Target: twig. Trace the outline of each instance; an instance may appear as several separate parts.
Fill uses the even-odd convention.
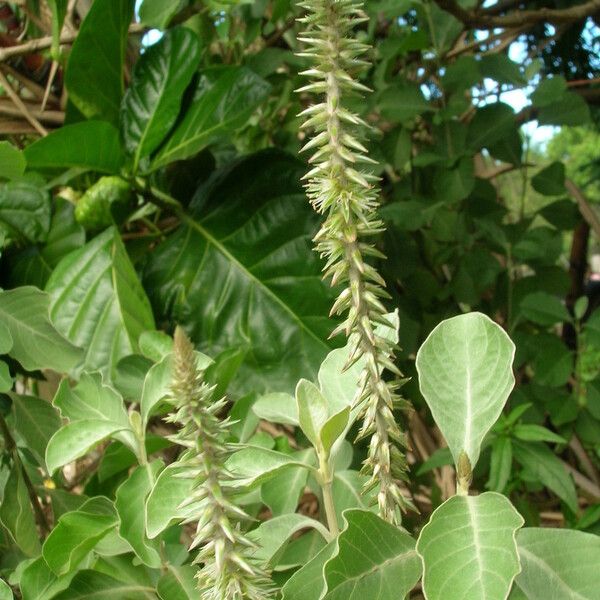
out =
[[[32,114],[13,88],[4,73],[0,69],[0,83],[17,108],[18,108],[27,121],[44,137],[48,135],[48,132]]]
[[[0,68],[5,74],[9,75],[18,81],[21,85],[29,90],[37,99],[42,100],[45,92],[45,88],[30,79],[6,63],[0,63]],[[60,100],[55,95],[50,94],[48,99],[52,105],[60,106]]]
[[[52,110],[42,111],[37,108],[31,107],[30,103],[24,103],[32,115],[42,123],[47,123],[50,125],[55,125],[59,126],[63,124],[64,120],[64,114],[62,111]],[[15,108],[13,104],[5,100],[0,97],[0,114],[14,117],[23,115],[19,109]]]
[[[596,502],[600,502],[600,487],[583,475],[576,469],[566,462],[561,460],[562,463],[567,470],[573,477],[575,484],[580,488],[582,492],[588,495],[590,499]]]
[[[600,219],[593,208],[591,206],[582,192],[570,179],[565,179],[565,186],[570,195],[575,199],[579,207],[581,214],[599,239],[600,239]]]
[[[600,485],[600,477],[598,471],[586,452],[579,439],[575,435],[570,439],[569,445],[577,457],[582,467],[590,478],[596,485]]]

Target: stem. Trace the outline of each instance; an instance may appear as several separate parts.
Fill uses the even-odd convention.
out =
[[[328,528],[333,538],[337,537],[340,531],[333,498],[332,489],[333,473],[329,464],[329,457],[319,454],[319,470],[318,479],[322,490],[323,498],[323,502]]]

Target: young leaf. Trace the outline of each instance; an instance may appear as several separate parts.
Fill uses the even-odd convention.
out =
[[[70,101],[88,118],[99,118],[118,125],[119,109],[124,86],[123,69],[127,40],[127,32],[133,16],[134,2],[130,0],[95,0],[82,23],[70,53],[65,74],[65,84],[68,91]]]
[[[320,434],[321,430],[327,421],[329,417],[328,407],[327,402],[317,386],[305,379],[301,379],[296,388],[296,399],[298,408],[299,422],[301,429],[314,447],[317,448],[321,446],[320,439]]]
[[[361,600],[372,596],[372,590],[378,590],[377,599],[382,600],[403,600],[421,577],[421,562],[415,550],[415,542],[408,534],[381,519],[373,513],[360,510],[349,510],[344,513],[347,526],[337,539],[337,551],[324,567],[324,573],[327,584],[327,593],[323,600]]]
[[[29,169],[42,170],[64,169],[78,167],[108,174],[118,174],[124,162],[125,157],[120,143],[118,131],[110,124],[103,121],[86,121],[62,127],[56,130],[27,146],[24,152]]]
[[[468,313],[443,321],[433,330],[419,350],[416,360],[420,389],[427,402],[435,420],[448,443],[456,464],[462,451],[466,453],[473,469],[478,460],[482,441],[500,414],[514,383],[512,368],[515,346],[503,329],[482,313]]]
[[[492,450],[490,464],[490,471],[489,478],[486,484],[486,488],[491,491],[502,493],[510,477],[512,465],[512,446],[510,438],[505,436],[501,436],[494,440],[492,444]]]
[[[153,586],[136,583],[123,582],[101,572],[90,570],[82,570],[75,575],[68,588],[56,596],[52,600],[88,600],[92,598],[96,600],[113,600],[120,598],[130,600],[157,600]]]
[[[119,533],[122,538],[129,542],[135,553],[142,562],[152,568],[160,568],[161,564],[160,547],[158,542],[147,539],[146,535],[145,516],[144,509],[147,497],[152,488],[158,474],[164,466],[161,461],[156,461],[150,464],[137,467],[116,491],[115,507],[119,516]]]
[[[60,335],[50,322],[48,315],[49,298],[47,294],[33,287],[23,287],[12,290],[0,292],[0,321],[10,333],[13,343],[9,353],[15,359],[26,369],[31,371],[47,368],[63,373],[70,372],[81,359],[81,350]]]
[[[520,571],[515,534],[524,522],[507,498],[493,492],[487,492],[478,496],[454,496],[435,510],[428,523],[421,531],[416,548],[423,561],[423,590],[428,600],[461,600],[467,598],[484,598],[488,600],[506,600],[514,578]]]
[[[87,501],[76,511],[64,514],[45,541],[42,550],[43,557],[50,568],[59,575],[69,572],[75,569],[100,540],[117,525],[118,519],[112,503],[106,497],[96,497]]]
[[[22,474],[20,465],[14,465],[11,469],[4,488],[4,496],[0,505],[0,521],[21,551],[27,556],[37,556],[41,549],[32,508],[26,484]]]
[[[200,50],[198,35],[187,27],[177,27],[166,32],[160,41],[146,49],[136,65],[131,85],[124,96],[121,111],[121,127],[126,150],[133,155],[133,170],[137,170],[140,160],[153,152],[160,144],[173,125],[181,108],[181,98],[199,62]]]
[[[299,426],[298,411],[298,406],[294,397],[288,393],[269,393],[259,397],[252,406],[252,411],[260,418],[275,423],[285,424],[295,426]]]
[[[598,600],[600,596],[600,589],[598,585],[598,564],[600,564],[600,537],[579,531],[547,528],[524,528],[518,533],[517,542],[522,569],[516,580],[516,584],[528,599],[540,598],[546,600]]]
[[[196,154],[220,136],[232,130],[244,122],[269,93],[270,85],[263,79],[245,67],[235,66],[209,68],[203,72],[199,81],[189,110],[162,147],[155,158],[151,168],[156,169],[178,160],[184,159]]]
[[[172,383],[172,355],[168,354],[159,362],[152,367],[145,376],[142,391],[140,405],[140,411],[143,426],[145,429],[149,418],[160,402],[169,394]]]
[[[51,316],[58,329],[72,341],[86,350],[83,365],[86,370],[100,369],[105,375],[113,376],[119,359],[136,351],[138,338],[143,331],[154,328],[154,320],[151,307],[116,229],[109,228],[80,249],[70,254],[59,263],[47,284],[47,289],[51,296]]]

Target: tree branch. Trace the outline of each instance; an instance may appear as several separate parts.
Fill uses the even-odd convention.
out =
[[[435,0],[436,4],[441,8],[469,27],[479,29],[486,29],[520,27],[524,25],[532,25],[536,23],[543,22],[558,24],[563,23],[570,23],[584,18],[600,11],[600,0],[592,0],[564,9],[541,8],[536,10],[518,10],[508,15],[494,15],[484,11],[469,11],[460,6],[456,0]]]

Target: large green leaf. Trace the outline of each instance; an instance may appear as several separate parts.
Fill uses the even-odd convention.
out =
[[[365,598],[373,597],[373,590],[378,590],[377,595],[378,600],[403,600],[421,576],[421,562],[415,550],[415,541],[408,534],[389,524],[370,512],[359,510],[349,510],[344,513],[347,526],[337,539],[338,551],[325,565],[324,572],[327,584],[327,593],[323,600],[361,600]]]
[[[50,198],[48,192],[32,182],[26,181],[16,181],[0,184],[0,231],[4,230],[9,237],[19,241],[40,242],[46,239],[50,226],[51,213]]]
[[[41,549],[32,508],[27,487],[21,471],[21,467],[18,463],[12,467],[4,488],[4,495],[0,504],[0,521],[21,551],[27,556],[37,556]]]
[[[157,474],[164,466],[161,461],[156,461],[151,464],[139,467],[130,474],[128,478],[118,489],[116,493],[115,507],[119,516],[119,533],[122,538],[129,542],[135,553],[143,563],[153,568],[159,568],[161,564],[160,547],[157,541],[150,540],[146,537],[145,514],[144,509],[147,496],[151,490]]]
[[[513,580],[520,570],[515,534],[524,521],[506,497],[493,492],[487,492],[478,496],[454,496],[435,510],[426,526],[422,529],[417,544],[417,551],[424,561],[423,588],[427,600],[463,600],[467,598],[493,600],[505,600],[510,592]]]
[[[139,9],[139,16],[140,20],[144,25],[161,29],[165,28],[170,20],[182,7],[186,5],[186,0],[173,0],[166,2],[163,0],[143,0]]]
[[[126,48],[128,27],[132,20],[134,4],[133,0],[95,0],[81,26],[71,51],[65,74],[65,84],[69,93],[69,100],[88,118],[98,117],[118,125],[119,109],[124,86],[123,75],[123,67]]]
[[[16,179],[22,176],[26,167],[26,161],[23,152],[14,147],[12,144],[6,141],[0,141],[0,178],[7,179]]]
[[[53,326],[48,318],[49,302],[49,295],[33,287],[22,287],[13,290],[0,292],[0,321],[10,333],[13,343],[9,353],[14,358],[27,370],[34,370],[48,368],[60,372],[70,372],[81,359],[82,351],[64,338]]]
[[[80,167],[98,172],[115,174],[119,173],[124,161],[124,153],[120,143],[118,131],[109,123],[102,121],[88,121],[64,126],[26,147],[25,152],[28,168],[41,170],[50,169],[65,169],[73,167]]]
[[[515,349],[514,345],[506,333],[488,317],[480,313],[468,313],[443,321],[433,330],[419,350],[416,360],[420,389],[427,402],[435,420],[447,441],[457,466],[461,452],[465,452],[474,468],[478,459],[483,438],[498,418],[514,384],[512,365]]]
[[[14,428],[22,439],[26,448],[31,452],[40,466],[45,468],[45,451],[50,438],[60,428],[61,422],[58,413],[49,402],[36,397],[13,394],[11,396],[14,415]]]
[[[314,379],[319,365],[329,348],[325,341],[333,325],[327,316],[333,295],[321,279],[319,258],[311,251],[311,238],[315,230],[316,222],[299,183],[304,167],[293,158],[275,151],[265,151],[244,159],[218,174],[199,190],[190,207],[196,219],[195,225],[183,227],[155,250],[149,258],[144,281],[158,314],[180,323],[207,354],[215,356],[226,349],[245,345],[248,351],[232,387],[233,392],[292,391],[300,377]]]
[[[14,597],[12,591],[10,587],[4,580],[0,579],[0,600],[13,600]]]
[[[181,108],[181,98],[198,64],[200,52],[198,36],[188,28],[179,27],[166,32],[163,38],[144,52],[136,66],[131,84],[124,97],[121,112],[121,127],[126,150],[133,156],[135,171],[141,159],[147,156],[157,148],[173,125]]]
[[[82,570],[76,574],[68,588],[53,598],[56,600],[113,600],[117,599],[130,600],[156,600],[156,595],[152,586],[136,583],[123,582],[103,573],[90,570]]]
[[[98,542],[114,528],[118,522],[117,515],[111,502],[106,497],[95,497],[85,502],[78,510],[64,514],[45,541],[42,550],[43,557],[50,568],[57,574],[64,574],[76,568]]]
[[[243,124],[270,91],[270,84],[246,67],[228,66],[208,69],[203,72],[198,83],[190,108],[154,159],[153,168],[157,168],[178,160],[184,159],[196,154],[217,138]]]
[[[598,575],[598,566],[600,562],[600,537],[579,531],[547,528],[524,528],[518,533],[517,542],[522,569],[516,580],[517,585],[528,599],[559,600],[600,600],[600,589]]]
[[[106,375],[113,376],[119,359],[136,351],[138,337],[144,331],[155,327],[151,308],[117,230],[110,228],[80,249],[66,256],[55,269],[47,285],[51,298],[50,314],[59,331],[74,343],[85,349],[85,355],[82,367],[88,370],[99,369]]]
[[[55,597],[57,593],[65,589],[69,584],[73,574],[67,574],[59,577],[49,568],[42,555],[26,566],[21,575],[19,583],[23,600],[49,600]]]
[[[496,102],[498,103],[488,104],[478,109],[473,119],[469,125],[467,140],[469,147],[475,151],[494,144],[509,136],[512,131],[516,128],[514,111],[510,106],[502,102]]]
[[[194,600],[197,596],[197,582],[195,578],[197,570],[194,566],[188,565],[177,567],[168,564],[167,570],[158,581],[157,586],[157,592],[161,600]]]

